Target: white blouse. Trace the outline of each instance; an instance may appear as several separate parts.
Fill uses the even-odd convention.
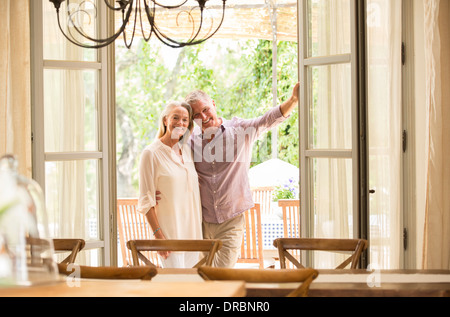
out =
[[[167,239],[203,239],[202,232],[202,211],[199,187],[198,178],[192,158],[192,152],[188,144],[181,145],[179,144],[175,145],[181,147],[183,160],[168,146],[158,139],[145,148],[141,156],[140,169],[140,181],[139,183],[140,195],[138,203],[138,211],[145,214],[149,211],[151,207],[155,207],[156,215],[162,231]],[[157,190],[161,192],[157,205],[156,202],[155,193]]]

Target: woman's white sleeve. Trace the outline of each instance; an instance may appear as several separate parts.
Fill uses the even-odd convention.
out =
[[[150,209],[156,205],[156,189],[155,185],[156,179],[154,156],[153,156],[151,151],[147,150],[144,150],[141,156],[139,172],[139,197],[137,210],[141,213],[146,214]]]

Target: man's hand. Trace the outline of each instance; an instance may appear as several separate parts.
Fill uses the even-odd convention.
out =
[[[300,83],[297,83],[294,87],[293,92],[291,98],[294,98],[292,99],[296,101],[294,102],[298,102],[299,94]]]
[[[296,106],[297,106],[298,102],[299,93],[300,83],[298,83],[294,86],[293,91],[291,96],[288,100],[281,104],[280,108],[281,112],[284,117],[288,117]]]

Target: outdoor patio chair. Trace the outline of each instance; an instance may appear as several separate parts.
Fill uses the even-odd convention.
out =
[[[131,250],[126,247],[127,240],[142,240],[153,239],[153,236],[151,228],[145,216],[137,211],[138,198],[124,198],[117,200],[117,215],[119,235],[119,241],[122,258],[123,266],[132,266],[132,257]],[[159,267],[162,266],[156,252],[150,251],[148,252],[143,252],[143,255],[151,261],[155,265]]]
[[[260,204],[255,202],[255,206],[251,208],[244,212],[245,223],[245,227],[243,239],[241,246],[241,253],[238,259],[237,263],[254,263],[259,264],[259,268],[264,268],[263,247],[262,227],[261,223],[261,219]]]

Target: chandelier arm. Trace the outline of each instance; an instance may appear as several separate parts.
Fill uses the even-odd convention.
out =
[[[111,44],[114,41],[119,37],[121,33],[125,34],[125,32],[124,31],[131,15],[131,11],[132,7],[131,6],[129,10],[127,13],[126,20],[123,20],[123,24],[119,30],[110,37],[103,38],[99,39],[91,37],[76,26],[74,26],[74,29],[81,35],[88,40],[98,43],[109,43],[105,45],[107,45]],[[69,33],[71,33],[70,30],[69,28]]]
[[[67,12],[68,14],[68,22],[72,25],[74,30],[80,35],[83,37],[92,41],[96,41],[95,39],[91,38],[90,37],[88,34],[83,31],[83,29],[78,27],[77,24],[79,23],[78,18],[76,22],[75,23],[72,17],[76,15],[75,14],[85,13],[89,18],[89,20],[91,20],[90,14],[85,10],[81,9],[78,10],[72,13]],[[72,28],[68,27],[68,32],[73,39],[77,38],[72,34],[71,29]],[[88,24],[90,24],[90,21],[89,22]]]
[[[110,42],[106,43],[106,42],[100,45],[90,45],[84,44],[71,38],[64,32],[60,22],[59,11],[57,11],[57,20],[59,28],[64,37],[70,42],[75,45],[84,48],[101,48],[112,43],[115,39],[112,39]]]
[[[73,17],[77,14],[81,13],[86,14],[91,18],[90,13],[84,9],[80,9],[82,4],[89,2],[93,4],[97,15],[97,7],[89,0],[85,0],[78,4],[78,9],[73,14],[68,11],[68,21],[71,25],[67,29],[67,34],[62,27],[59,9],[60,5],[64,0],[48,0],[55,5],[57,15],[58,27],[65,38],[75,45],[85,48],[101,48],[111,44],[122,34],[127,48],[131,48],[135,35],[137,23],[137,14],[139,14],[139,21],[141,28],[142,35],[145,41],[149,41],[153,33],[164,44],[170,47],[177,48],[187,46],[200,44],[215,35],[223,24],[225,14],[226,0],[223,0],[223,9],[221,21],[212,34],[211,32],[214,28],[213,23],[214,19],[211,17],[211,25],[203,38],[198,39],[204,24],[203,20],[205,16],[204,12],[205,4],[208,0],[196,0],[200,9],[200,21],[198,29],[195,26],[195,20],[192,15],[193,7],[192,10],[179,12],[176,19],[177,25],[179,25],[178,21],[181,13],[186,12],[192,25],[192,32],[190,38],[186,41],[180,41],[172,39],[159,29],[155,22],[156,10],[156,6],[167,9],[173,9],[181,7],[189,1],[187,0],[182,1],[179,5],[163,5],[156,0],[144,0],[145,10],[146,15],[151,27],[149,35],[145,36],[142,14],[142,5],[139,0],[136,6],[131,40],[128,44],[125,30],[129,22],[135,1],[133,0],[117,0],[119,7],[110,4],[108,0],[104,0],[105,5],[110,9],[116,11],[122,10],[122,25],[118,31],[108,38],[96,39],[88,35],[83,28],[74,23]],[[75,31],[84,38],[95,43],[94,45],[85,44],[78,40],[73,36]],[[70,4],[70,0],[67,0],[67,8]],[[151,13],[149,3],[152,3]]]
[[[185,42],[181,41],[177,41],[173,39],[172,39],[159,30],[159,28],[155,25],[153,25],[154,33],[157,38],[164,44],[170,47],[175,48],[181,48],[187,46],[194,45],[194,44],[193,40],[191,39]],[[200,40],[195,43],[195,44],[199,44],[204,42]]]
[[[69,10],[70,6],[70,0],[67,0],[67,10],[68,20],[73,27],[77,32],[79,34],[83,37],[88,38],[89,36],[81,29],[83,28],[78,28],[77,26],[80,22],[78,18],[75,20],[77,20],[75,23],[72,17],[76,15],[79,16],[80,13],[85,13],[89,18],[89,25],[91,21],[91,17],[90,13],[86,10],[81,8],[84,4],[89,2],[93,5],[94,9],[95,15],[94,19],[97,18],[97,7],[94,3],[89,0],[84,0],[79,3],[78,2],[77,10],[71,13],[70,12]],[[69,27],[68,28],[68,32],[72,37],[74,40],[75,38],[72,34]],[[91,39],[89,39],[93,41],[95,40]]]
[[[200,7],[201,15],[200,24],[196,35],[189,40],[189,42],[193,42],[198,36],[202,28],[203,24],[203,19],[205,18],[204,13],[203,7]],[[211,23],[211,25],[208,31],[206,32],[205,33],[205,38],[210,33],[213,28],[213,23]],[[193,31],[194,29],[194,24],[193,26]],[[191,10],[192,11],[194,8],[191,9]],[[212,21],[214,20],[212,19],[211,19]],[[177,21],[178,23],[178,20]]]
[[[188,46],[184,43],[179,42],[169,39],[171,38],[162,37],[158,32],[154,31],[153,32],[158,39],[164,44],[172,48],[180,48],[186,46]],[[172,44],[171,42],[175,42],[177,44]]]
[[[123,37],[125,46],[129,49],[131,46],[133,42],[135,34],[136,29],[137,19],[138,9],[139,5],[137,5],[135,9],[135,14],[133,28],[131,39],[130,43],[128,45],[126,35],[125,28],[128,23],[128,22],[130,15],[126,20],[126,24],[124,19],[123,21]],[[130,7],[130,14],[131,16],[132,7]],[[140,3],[139,0],[138,3]],[[123,18],[123,15],[122,16]]]
[[[128,5],[131,5],[132,7],[134,0],[120,0],[115,2],[118,2],[120,5],[120,7],[116,7],[109,4],[108,0],[104,0],[105,5],[110,9],[116,11],[124,10]]]
[[[167,38],[164,34],[164,38],[161,34],[163,34],[158,28],[155,23],[154,20],[156,9],[154,4],[152,8],[152,12],[150,12],[150,7],[148,6],[145,7],[145,11],[149,22],[151,27],[151,33],[155,34],[155,35],[161,42],[167,46],[174,48],[179,48],[185,45],[176,45],[172,44],[165,39]]]
[[[144,32],[144,27],[143,25],[142,12],[140,7],[139,13],[141,29],[141,32],[144,40],[147,42],[151,39],[151,36],[153,32],[153,31],[151,28],[149,36],[147,37]],[[145,11],[146,11],[148,7],[147,0],[144,0],[144,5]]]
[[[178,42],[176,43],[183,44],[182,46],[198,45],[209,39],[217,33],[223,23],[225,15],[225,6],[226,0],[223,0],[223,8],[222,17],[220,22],[216,29],[210,35],[198,40],[193,39],[182,43]],[[212,29],[212,28],[213,27],[209,28]]]
[[[175,40],[170,38],[161,31],[156,25],[157,24],[150,22],[155,20],[149,16],[149,12],[147,12],[147,16],[152,27],[153,32],[154,32],[158,39],[166,45],[174,48],[178,48],[186,46],[194,45],[202,43],[216,33],[218,29],[212,34],[204,39],[196,40],[201,30],[204,15],[203,14],[203,9],[201,9],[201,18],[199,27],[196,34],[194,36],[195,31],[195,27],[194,20],[190,12],[186,11],[180,12],[177,17],[177,23],[178,19],[180,13],[186,12],[191,19],[193,24],[193,30],[191,36],[188,40],[184,42]],[[221,22],[219,28],[223,21],[224,11],[223,13]],[[211,26],[210,30],[213,28]]]
[[[223,6],[222,13],[222,17],[220,22],[216,29],[215,29],[213,33],[212,33],[208,36],[206,36],[203,38],[199,40],[193,41],[195,40],[189,41],[190,42],[186,45],[196,45],[202,43],[207,40],[209,39],[217,33],[223,23],[225,15],[225,8],[226,0],[223,0]],[[203,20],[203,16],[200,23],[202,24]],[[212,24],[210,29],[211,31],[212,29]],[[199,29],[201,29],[201,24],[200,27]],[[203,11],[202,14],[203,15]]]
[[[154,4],[159,6],[160,7],[168,9],[172,9],[181,7],[182,6],[188,2],[188,0],[185,0],[183,3],[176,5],[169,6],[160,4],[160,3],[154,0],[151,0]]]
[[[193,45],[199,44],[209,39],[216,34],[221,27],[223,23],[225,15],[226,0],[223,0],[223,8],[222,17],[220,22],[216,29],[215,29],[213,33],[206,37],[201,40],[201,42],[197,43],[190,44]],[[212,30],[212,27],[211,28]]]
[[[154,15],[155,17],[155,9],[153,6],[153,13],[151,14],[148,7],[147,9],[146,7],[146,12],[147,18],[151,26],[152,31],[159,40],[164,44],[170,47],[175,48],[179,48],[184,46],[186,45],[182,42],[176,41],[172,39],[171,39],[162,32],[156,25]]]
[[[105,38],[101,39],[96,39],[88,35],[75,25],[71,16],[78,12],[85,10],[79,10],[69,15],[69,18],[74,28],[80,35],[89,40],[98,44],[94,45],[90,45],[79,42],[81,41],[77,41],[68,27],[68,32],[70,36],[65,32],[63,30],[62,26],[60,22],[60,13],[57,9],[57,15],[58,25],[61,31],[66,38],[72,43],[78,46],[85,48],[101,48],[111,44],[119,37],[121,33],[124,33],[125,28],[131,15],[132,7],[130,6],[127,12],[127,14],[123,24],[119,30],[115,34],[110,37]],[[86,14],[90,14],[86,12]]]
[[[186,13],[188,16],[188,20],[191,20],[192,27],[192,31],[190,36],[187,42],[188,42],[197,37],[201,29],[203,14],[201,14],[200,26],[198,30],[197,31],[197,35],[196,33],[194,37],[195,29],[195,21],[193,17],[191,11],[192,13],[193,7],[190,11],[190,12],[184,10],[179,12],[176,19],[177,25],[179,24],[178,20],[180,16],[182,13]],[[169,38],[168,40],[170,40]]]

